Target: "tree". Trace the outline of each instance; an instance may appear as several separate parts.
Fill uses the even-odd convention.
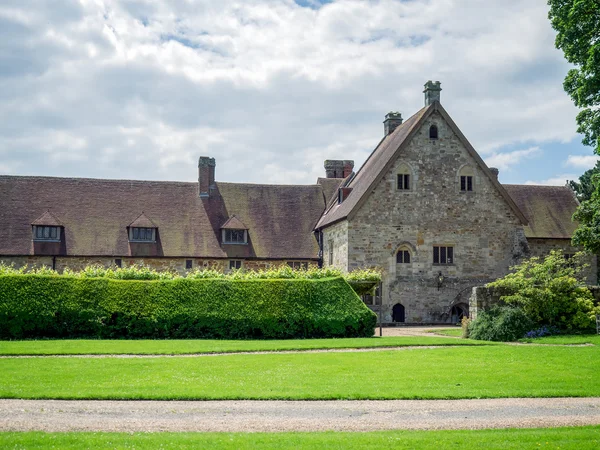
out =
[[[576,229],[572,239],[573,245],[581,247],[588,251],[597,255],[600,254],[600,187],[598,186],[600,179],[600,173],[592,177],[595,181],[596,189],[592,194],[590,199],[581,203],[572,218],[580,223]]]
[[[562,50],[567,61],[577,66],[568,72],[563,85],[565,90],[570,96],[577,107],[582,108],[577,117],[578,132],[584,135],[583,144],[594,147],[595,153],[600,154],[600,7],[600,0],[547,0],[550,7],[548,16],[553,27],[558,33],[555,42],[556,47]]]
[[[600,161],[598,161],[595,167],[586,171],[580,178],[579,176],[579,181],[570,180],[568,183],[575,192],[579,201],[583,202],[591,199],[592,195],[596,188],[596,186],[592,179],[595,174],[600,174]]]

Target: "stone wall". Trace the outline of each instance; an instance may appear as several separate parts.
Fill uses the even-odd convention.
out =
[[[323,230],[323,263],[324,267],[332,266],[344,271],[348,271],[348,222],[344,220]],[[333,250],[333,260],[330,265],[330,251]]]
[[[229,270],[229,259],[177,258],[143,258],[121,257],[80,257],[62,256],[55,259],[55,269],[61,272],[66,268],[78,271],[90,265],[99,265],[107,267],[114,265],[116,259],[121,259],[123,267],[134,265],[143,265],[159,271],[172,271],[180,273],[187,273],[186,261],[192,260],[192,269],[212,269],[224,272]],[[21,256],[17,257],[1,256],[0,262],[20,268],[26,265],[32,267],[53,266],[53,258],[46,256]],[[248,270],[256,270],[272,268],[287,264],[288,260],[242,260],[242,267]],[[306,262],[311,267],[317,267],[317,261],[299,260],[292,261]]]
[[[483,286],[479,286],[472,289],[469,299],[469,310],[471,319],[476,319],[479,312],[487,309],[499,303],[501,295],[494,288]],[[589,285],[588,288],[594,297],[596,306],[600,304],[600,286]]]
[[[405,306],[406,322],[447,322],[452,305],[468,303],[469,292],[472,287],[491,281],[507,273],[509,267],[521,258],[527,247],[520,221],[488,177],[479,167],[441,116],[436,113],[430,117],[387,172],[348,224],[348,270],[363,267],[381,267],[384,272],[383,292],[384,320],[391,318],[393,304],[400,303]],[[433,246],[453,246],[455,259],[451,264],[439,265],[433,264]],[[405,191],[396,189],[397,175],[408,168],[411,178],[411,189]],[[474,188],[472,192],[461,192],[460,187],[460,173],[472,173]],[[396,264],[396,254],[399,248],[407,249],[411,254],[411,262],[407,264]],[[429,139],[429,127],[433,124],[437,125],[439,139]],[[437,279],[440,273],[445,280],[438,290]]]
[[[528,238],[531,256],[543,257],[549,254],[553,250],[560,250],[567,254],[573,254],[582,250],[571,245],[570,239],[552,239]],[[590,255],[587,259],[587,263],[589,266],[586,273],[587,282],[591,285],[594,285],[598,283],[598,272],[597,255]]]

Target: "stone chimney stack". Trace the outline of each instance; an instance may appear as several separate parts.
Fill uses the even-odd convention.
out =
[[[326,160],[324,163],[324,167],[326,170],[326,178],[345,178],[351,174],[353,170],[354,164],[354,160]]]
[[[495,177],[496,180],[498,180],[499,173],[499,169],[494,167],[491,167],[489,168],[492,173]]]
[[[425,106],[429,106],[435,101],[440,102],[441,82],[439,81],[434,82],[430,80],[424,85],[425,87],[424,91],[425,97]]]
[[[391,111],[385,116],[384,125],[384,136],[387,136],[393,132],[398,126],[402,124],[403,120],[400,112],[395,112]]]
[[[199,175],[198,179],[199,193],[200,198],[206,198],[210,197],[212,189],[215,189],[215,165],[216,167],[215,159],[210,157],[199,157],[198,169]]]

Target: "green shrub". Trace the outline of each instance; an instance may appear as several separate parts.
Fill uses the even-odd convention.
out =
[[[468,327],[468,337],[477,340],[500,341],[506,342],[514,341],[523,337],[530,330],[535,327],[535,323],[529,318],[521,308],[508,306],[495,306],[487,310],[483,311],[477,315],[477,319],[471,321]]]
[[[93,337],[102,338],[221,338],[225,339],[268,338],[360,337],[372,336],[376,318],[342,278],[311,279],[247,280],[223,279],[192,279],[182,278],[146,281],[31,274],[0,275],[0,337],[4,339]]]
[[[582,263],[584,255],[580,253],[570,260],[566,259],[561,251],[553,251],[543,259],[535,257],[524,261],[519,265],[513,268],[514,272],[488,285],[503,294],[499,299],[506,304],[520,307],[535,325],[549,325],[556,326],[563,330],[584,330],[593,327],[595,323],[595,314],[600,312],[599,308],[594,308],[593,297],[589,290],[583,285],[583,273],[587,267]]]

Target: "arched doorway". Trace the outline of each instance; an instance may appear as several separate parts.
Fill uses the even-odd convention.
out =
[[[468,305],[464,303],[460,303],[453,306],[452,305],[451,312],[451,323],[460,323],[463,317],[468,317],[469,315],[468,309]]]
[[[393,306],[392,313],[392,320],[395,322],[401,322],[401,323],[405,322],[405,308],[402,304],[398,303]]]

